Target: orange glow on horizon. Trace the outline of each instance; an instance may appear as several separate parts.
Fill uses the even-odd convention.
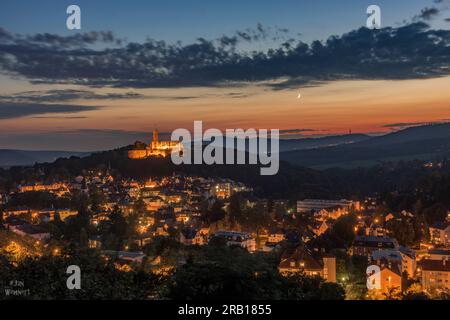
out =
[[[156,125],[161,132],[169,132],[176,128],[192,129],[193,120],[202,120],[205,128],[212,127],[222,129],[230,128],[309,129],[302,135],[348,133],[349,129],[354,133],[375,133],[388,132],[393,129],[385,125],[396,123],[434,122],[450,119],[450,76],[431,79],[387,81],[336,81],[313,87],[300,88],[303,98],[297,99],[299,89],[273,90],[266,85],[256,84],[237,87],[217,88],[138,89],[133,90],[105,88],[95,90],[99,92],[127,92],[132,91],[143,95],[142,98],[115,100],[94,100],[72,101],[66,103],[89,106],[100,106],[97,110],[80,112],[72,114],[48,114],[1,120],[1,133],[31,133],[68,131],[85,129],[106,130],[117,130],[150,132]],[[35,87],[44,89],[43,84]]]

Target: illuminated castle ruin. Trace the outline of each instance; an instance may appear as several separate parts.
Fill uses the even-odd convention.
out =
[[[152,142],[148,145],[143,144],[137,142],[134,147],[134,148],[128,151],[128,157],[131,159],[143,159],[153,157],[166,157],[170,155],[172,151],[178,151],[178,152],[182,150],[182,143],[178,141],[159,141],[159,134],[157,128],[153,132],[153,137]]]

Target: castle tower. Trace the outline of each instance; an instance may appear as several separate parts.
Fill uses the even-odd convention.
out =
[[[136,144],[133,149],[128,150],[128,157],[131,159],[143,159],[151,157],[165,157],[169,156],[172,151],[174,150],[178,152],[182,152],[183,147],[181,143],[177,141],[159,141],[159,133],[156,128],[153,132],[152,140],[150,144],[144,146]]]

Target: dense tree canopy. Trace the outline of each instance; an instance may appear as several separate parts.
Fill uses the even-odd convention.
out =
[[[10,287],[10,281],[14,280],[23,282],[23,289],[29,289],[29,295],[21,297],[13,296],[5,298],[41,299],[79,299],[83,300],[100,299],[147,299],[150,295],[155,294],[159,281],[159,277],[132,270],[128,272],[117,270],[113,261],[107,262],[95,252],[85,251],[78,251],[74,254],[57,256],[58,257],[46,255],[38,258],[26,258],[14,267],[6,261],[4,256],[0,256],[0,287],[5,288]],[[81,290],[68,290],[66,283],[68,276],[66,268],[71,265],[78,265],[81,270]]]
[[[214,247],[206,248],[193,259],[188,259],[187,263],[176,270],[167,287],[167,296],[172,299],[205,300],[270,299],[304,300],[335,299],[343,299],[345,295],[343,288],[336,284],[326,283],[319,277],[309,277],[302,274],[297,274],[285,277],[279,274],[275,260],[265,256],[256,254],[252,255],[238,247],[228,247],[218,244]]]

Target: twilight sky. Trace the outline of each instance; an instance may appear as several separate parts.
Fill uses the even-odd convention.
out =
[[[448,121],[450,112],[450,0],[344,1],[210,1],[206,0],[162,1],[21,1],[3,0],[0,4],[0,148],[39,150],[103,150],[130,144],[137,139],[151,139],[148,133],[156,126],[165,133],[180,127],[191,129],[193,120],[203,120],[204,127],[229,128],[276,128],[299,135],[319,135],[351,132],[382,133],[425,122]],[[82,14],[82,30],[70,31],[65,28],[66,8],[69,4],[79,4]],[[365,29],[366,9],[369,4],[378,4],[382,11],[382,30]],[[302,98],[296,99],[300,90]]]

